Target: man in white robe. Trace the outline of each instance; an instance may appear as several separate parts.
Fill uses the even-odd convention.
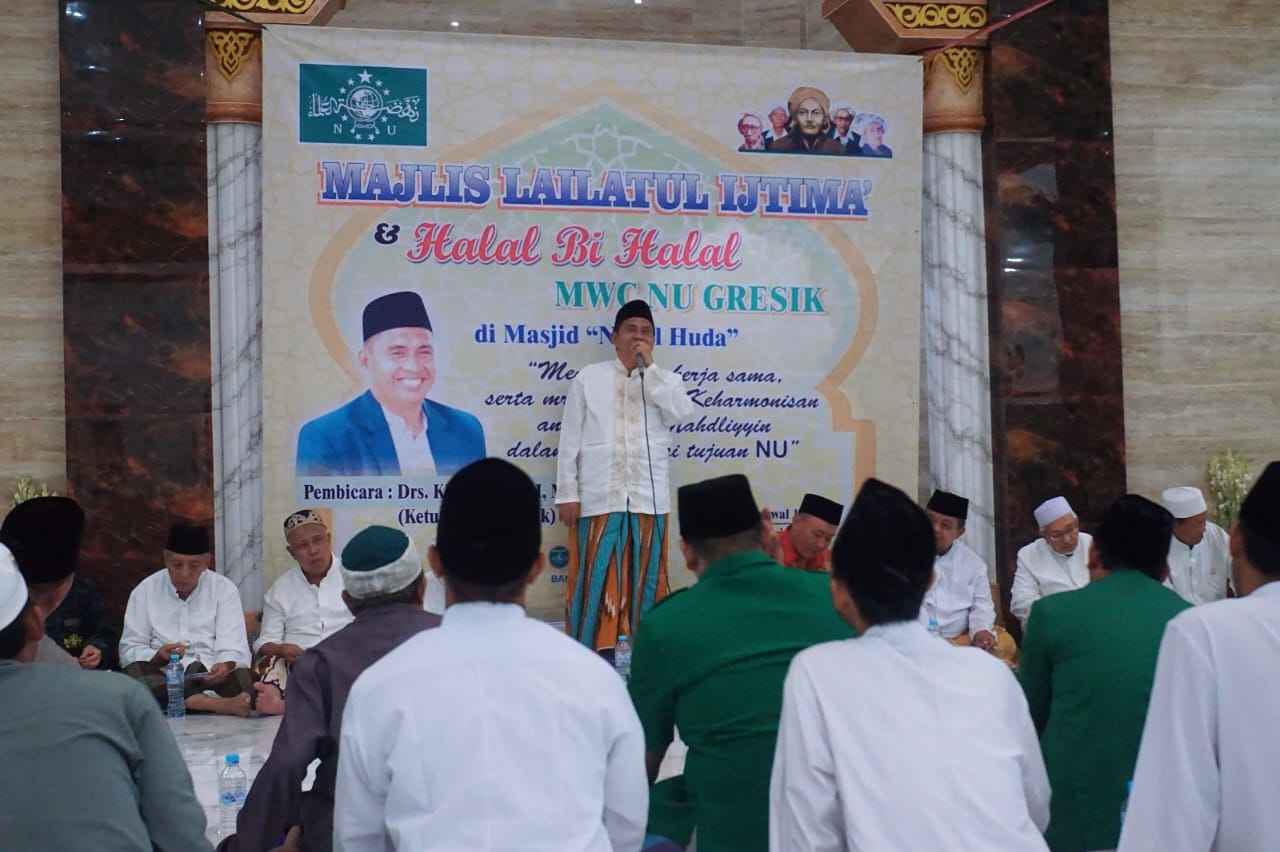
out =
[[[873,478],[862,487],[834,544],[831,590],[836,611],[860,633],[859,638],[815,645],[794,657],[786,681],[770,791],[770,852],[887,852],[891,850],[1047,850],[1042,832],[1048,823],[1050,791],[1037,737],[1023,693],[1008,668],[988,655],[954,647],[930,637],[916,617],[933,569],[935,545],[927,516],[904,493]],[[982,712],[972,712],[976,697]]]
[[[1280,783],[1280,738],[1276,730],[1280,707],[1280,587],[1280,462],[1272,461],[1245,500],[1230,537],[1233,583],[1241,597],[1193,607],[1172,620],[1165,631],[1119,848],[1120,852],[1273,852],[1280,844],[1280,812],[1275,795]]]
[[[1231,565],[1228,534],[1222,528],[1208,520],[1207,505],[1201,491],[1195,487],[1183,486],[1166,489],[1162,492],[1161,502],[1176,520],[1168,557],[1169,574],[1166,584],[1191,604],[1209,603],[1227,597]]]
[[[616,313],[612,337],[616,357],[584,367],[571,381],[564,408],[557,459],[556,503],[561,522],[569,528],[569,561],[566,588],[566,620],[569,634],[590,648],[611,653],[620,635],[634,637],[645,612],[670,593],[667,561],[670,503],[668,464],[672,427],[695,410],[681,376],[654,363],[655,324],[649,304],[639,299],[627,302]]]
[[[1010,612],[1025,626],[1033,605],[1037,600],[1055,593],[1083,588],[1089,581],[1088,559],[1092,541],[1091,535],[1081,532],[1078,518],[1065,498],[1058,496],[1046,501],[1036,508],[1035,517],[1041,536],[1018,551],[1015,575],[1011,589]]]
[[[489,458],[468,465],[450,479],[441,504],[436,543],[429,551],[430,568],[445,579],[448,606],[440,626],[411,637],[370,667],[355,681],[343,712],[334,815],[336,852],[457,852],[461,850],[519,850],[523,852],[638,852],[644,839],[649,797],[642,729],[621,677],[597,654],[524,612],[525,591],[543,570],[538,489],[526,474],[506,461]],[[402,534],[401,552],[411,544]]]
[[[342,574],[335,564],[331,534],[322,516],[314,510],[304,509],[290,514],[283,523],[287,549],[296,564],[275,581],[265,596],[262,627],[256,643],[254,669],[256,677],[257,710],[269,714],[283,714],[289,669],[306,650],[351,623],[354,617],[342,598],[344,587]]]
[[[920,609],[920,621],[931,631],[956,645],[972,645],[1012,663],[1017,649],[1011,635],[996,627],[996,614],[991,591],[989,568],[981,557],[960,540],[964,534],[969,506],[967,498],[937,489],[925,508],[934,531],[936,552],[934,578]]]
[[[212,556],[207,528],[176,523],[171,529],[163,552],[164,568],[141,581],[129,595],[119,650],[120,663],[127,674],[144,683],[163,706],[168,703],[164,670],[175,654],[185,670],[185,706],[189,710],[244,716],[250,713],[250,656],[243,608],[237,586],[228,578],[211,570]]]

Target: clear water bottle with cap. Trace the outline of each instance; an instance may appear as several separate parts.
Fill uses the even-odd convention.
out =
[[[219,776],[219,804],[220,838],[226,838],[235,833],[238,814],[247,796],[247,776],[240,764],[240,759],[237,753],[226,754],[224,765]]]
[[[620,634],[617,639],[614,651],[614,668],[624,681],[629,681],[631,667],[632,649],[630,641],[626,635]]]
[[[174,652],[164,670],[167,697],[166,710],[166,717],[170,719],[181,719],[185,717],[184,672],[180,656]]]

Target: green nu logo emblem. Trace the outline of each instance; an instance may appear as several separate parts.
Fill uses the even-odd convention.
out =
[[[299,65],[300,142],[427,147],[427,69],[350,65],[303,64]]]

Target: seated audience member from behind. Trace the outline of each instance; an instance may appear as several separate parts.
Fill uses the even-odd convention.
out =
[[[269,714],[283,713],[290,669],[306,650],[349,624],[353,616],[343,600],[343,575],[335,564],[330,531],[321,514],[315,510],[303,509],[290,514],[283,523],[288,553],[297,563],[275,581],[265,596],[261,632],[255,644],[254,672],[257,710]]]
[[[162,706],[168,705],[164,669],[176,653],[186,673],[185,702],[187,710],[245,716],[251,711],[250,658],[243,607],[237,587],[231,580],[211,570],[212,558],[208,529],[202,526],[174,524],[163,551],[164,568],[141,581],[129,596],[120,646],[120,661],[125,673],[147,685]]]
[[[1015,575],[1011,588],[1010,611],[1022,623],[1024,631],[1033,605],[1037,600],[1059,592],[1083,588],[1089,581],[1088,559],[1092,540],[1090,535],[1081,531],[1079,519],[1066,499],[1060,496],[1044,501],[1033,512],[1041,536],[1018,551]]]
[[[809,493],[804,495],[797,514],[788,528],[778,535],[778,543],[780,550],[780,562],[787,567],[825,571],[830,569],[830,544],[838,527],[843,508],[841,504],[816,494]]]
[[[335,845],[338,849],[431,852],[490,849],[529,852],[638,852],[643,842],[647,801],[641,729],[620,677],[597,654],[552,627],[527,617],[523,606],[528,587],[542,571],[540,501],[537,488],[524,472],[504,460],[486,459],[465,467],[450,479],[441,504],[436,543],[429,553],[430,568],[445,581],[447,607],[441,626],[411,637],[360,675],[352,689],[343,716],[335,811]]]
[[[1174,519],[1166,509],[1138,495],[1125,495],[1109,507],[1096,530],[1089,556],[1091,582],[1083,589],[1053,595],[1034,604],[1025,636],[1019,674],[1038,732],[1053,791],[1052,816],[1046,838],[1054,852],[1116,848],[1127,782],[1132,778],[1162,635],[1168,622],[1189,605],[1162,584]]]
[[[980,556],[960,540],[965,534],[970,502],[965,498],[942,490],[936,490],[925,508],[934,532],[936,551],[934,578],[921,607],[920,619],[923,624],[937,630],[938,635],[957,645],[972,645],[1012,663],[1016,655],[1016,645],[1010,635],[996,626],[996,613],[991,591],[990,570]]]
[[[172,734],[152,697],[140,686],[124,677],[81,670],[79,666],[33,665],[44,633],[42,613],[31,597],[8,549],[0,544],[0,848],[17,852],[146,852],[150,850],[208,851],[205,815],[194,794],[191,777]],[[58,552],[62,542],[48,542],[48,551]],[[28,551],[40,558],[49,553]]]
[[[306,852],[328,852],[332,849],[334,794],[343,711],[352,686],[361,673],[407,639],[440,623],[440,616],[423,611],[426,582],[419,553],[403,530],[371,525],[350,540],[332,571],[340,571],[345,590],[339,594],[355,620],[301,654],[290,671],[289,700],[269,757],[254,782],[237,822],[237,833],[219,847],[220,852],[250,852],[271,847],[293,826],[299,827],[299,847]],[[310,763],[320,761],[309,793],[300,789]],[[297,528],[313,533],[318,527],[308,523]]]
[[[1275,799],[1276,780],[1280,777],[1280,738],[1275,729],[1280,710],[1280,602],[1280,461],[1271,461],[1246,497],[1230,534],[1233,587],[1240,597],[1188,608],[1170,622],[1164,632],[1119,848],[1120,852],[1167,850],[1192,852],[1274,852],[1280,833],[1280,812]]]
[[[0,526],[0,542],[9,548],[28,587],[31,599],[44,618],[61,607],[73,587],[85,522],[84,512],[75,500],[58,496],[46,496],[25,501],[12,508]],[[100,649],[90,646],[73,656],[47,634],[38,643],[36,662],[95,668],[102,664],[103,656]]]
[[[768,845],[769,776],[787,666],[795,654],[814,644],[852,636],[849,627],[830,609],[827,574],[783,568],[766,553],[766,527],[746,476],[735,474],[686,485],[678,489],[678,514],[682,552],[698,583],[652,609],[636,635],[629,688],[645,732],[646,761],[650,780],[654,782],[679,720],[680,738],[690,747],[683,774],[654,785],[648,832],[686,847],[695,833],[699,852],[764,852]]]
[[[933,572],[936,547],[929,519],[913,501],[896,488],[871,478],[860,490],[834,543],[830,596],[836,611],[860,634],[858,639],[821,644],[797,654],[789,669],[770,787],[769,830],[771,852],[886,852],[890,850],[999,850],[1003,852],[1044,852],[1042,831],[1048,822],[1050,790],[1026,702],[1009,668],[990,656],[936,641],[918,621],[919,610]]]

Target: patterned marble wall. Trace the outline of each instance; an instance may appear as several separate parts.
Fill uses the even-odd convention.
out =
[[[1280,166],[1280,35],[1274,0],[1238,0],[1227,7],[1146,0],[1112,0],[1111,15],[1127,452],[1129,488],[1149,496],[1174,483],[1202,484],[1207,458],[1226,449],[1243,450],[1258,464],[1280,457]]]
[[[58,3],[25,1],[5,5],[0,33],[0,146],[0,162],[5,164],[6,194],[0,217],[0,362],[4,365],[0,387],[0,514],[6,509],[16,478],[26,475],[62,491],[65,473],[62,341],[62,285],[59,265],[61,246],[59,183],[59,66],[56,48],[59,17]]]
[[[330,26],[357,28],[389,28],[406,30],[451,31],[451,21],[458,21],[457,32],[715,44],[848,51],[848,46],[838,32],[821,17],[821,0],[648,0],[638,5],[626,0],[443,0],[425,3],[418,0],[348,0],[345,8],[336,14]]]
[[[993,35],[988,76],[987,215],[997,502],[1005,514],[999,542],[1001,587],[1007,589],[1017,549],[1038,535],[1032,512],[1039,501],[1059,493],[1069,498],[1088,529],[1108,504],[1125,491],[1125,427],[1121,348],[1107,0],[1074,0],[1049,7]],[[1026,8],[1033,0],[991,0],[992,19]]]
[[[67,474],[70,491],[85,507],[90,520],[82,566],[120,613],[132,585],[158,567],[169,516],[212,518],[211,416],[203,40],[198,6],[166,0],[67,0],[61,20],[63,260]]]

